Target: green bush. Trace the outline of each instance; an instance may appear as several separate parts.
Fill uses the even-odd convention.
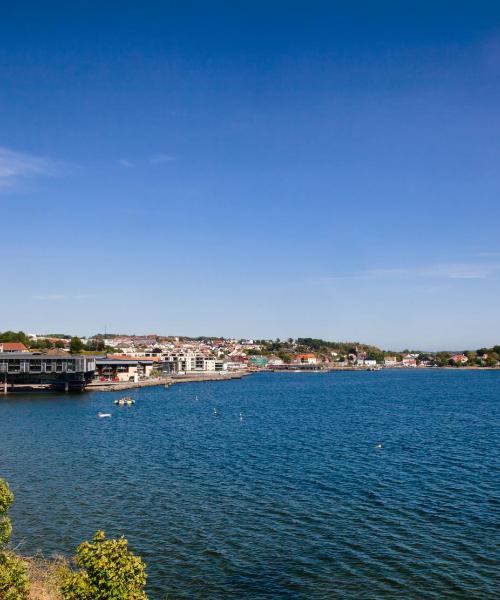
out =
[[[7,483],[2,479],[0,479],[0,600],[26,600],[28,597],[29,588],[26,565],[23,561],[12,554],[6,547],[10,539],[12,528],[11,522],[7,514],[10,507],[13,501],[14,497]]]
[[[64,600],[147,600],[147,596],[143,590],[146,582],[145,566],[140,557],[134,555],[128,549],[128,541],[124,538],[107,540],[103,531],[97,531],[92,542],[84,541],[77,549],[76,565],[81,569],[75,572],[68,570],[63,576],[61,591]]]
[[[0,598],[3,600],[27,600],[29,597],[29,584],[27,574],[27,569],[26,564],[22,560],[11,553],[3,550],[0,554]]]

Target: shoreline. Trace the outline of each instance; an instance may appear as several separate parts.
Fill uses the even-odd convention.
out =
[[[85,392],[100,391],[120,391],[130,389],[135,389],[147,387],[156,387],[168,385],[168,386],[183,383],[205,382],[214,381],[225,381],[237,379],[241,379],[246,376],[253,374],[253,372],[243,371],[239,371],[232,373],[223,375],[219,373],[211,374],[206,373],[185,375],[177,375],[170,377],[145,380],[137,382],[102,382],[92,383],[86,386]]]
[[[406,372],[417,371],[432,371],[445,370],[458,372],[463,371],[500,371],[500,367],[486,367],[472,366],[454,367],[450,366],[436,367],[384,367],[374,370],[366,367],[334,367],[326,369],[264,369],[256,371],[243,370],[224,374],[220,372],[210,373],[203,372],[198,374],[176,375],[169,377],[150,379],[137,382],[98,382],[90,383],[81,391],[70,390],[69,394],[91,392],[110,392],[152,387],[168,386],[177,384],[203,382],[236,380],[258,373],[320,373],[324,374],[335,372],[380,372],[385,370]],[[11,387],[7,393],[0,394],[0,398],[13,394],[32,393],[42,394],[57,393],[45,384],[21,384]]]

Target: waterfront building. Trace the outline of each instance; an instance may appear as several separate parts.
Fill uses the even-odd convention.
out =
[[[249,358],[249,363],[251,366],[264,368],[263,367],[267,366],[268,362],[268,361],[267,357],[263,356],[252,356],[250,357]]]
[[[151,373],[155,366],[155,361],[151,359],[140,359],[124,357],[110,357],[106,358],[100,358],[96,359],[96,364],[97,378],[101,381],[130,382],[137,382],[141,379],[150,377]]]
[[[277,356],[270,356],[268,360],[268,365],[269,367],[280,366],[284,364],[284,363],[283,359],[282,359]]]
[[[246,369],[246,364],[244,364],[240,362],[234,361],[230,361],[223,363],[223,368],[220,370],[225,370],[233,372],[236,371],[240,371],[244,369]]]
[[[292,360],[292,364],[302,364],[315,365],[319,363],[319,361],[315,354],[311,353],[307,353],[305,354],[299,354],[295,356]]]
[[[408,367],[417,367],[417,360],[411,355],[407,355],[403,357],[402,362],[403,366]]]
[[[210,372],[222,371],[226,369],[224,361],[211,356],[207,356],[201,352],[189,350],[168,353],[162,356],[161,363],[158,365],[164,374],[175,373]]]
[[[48,354],[24,352],[1,352],[0,357],[0,383],[3,387],[3,391],[7,391],[9,385],[46,385],[56,389],[63,389],[67,391],[71,389],[83,390],[88,383],[93,380],[96,366],[94,357],[89,356]]]

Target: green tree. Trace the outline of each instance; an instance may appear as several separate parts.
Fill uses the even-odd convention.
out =
[[[291,363],[292,358],[291,355],[283,351],[279,351],[278,353],[277,351],[277,355],[284,363],[288,364]]]
[[[375,360],[379,363],[383,363],[384,361],[384,354],[382,351],[374,350],[369,350],[367,353],[367,359],[374,360]]]
[[[88,341],[87,348],[88,350],[96,352],[103,352],[105,349],[105,344],[103,340],[104,339],[95,338],[93,338]]]
[[[467,363],[467,365],[472,366],[477,364],[477,356],[476,352],[472,351],[466,351],[464,353],[468,360]]]
[[[83,343],[79,337],[75,336],[71,338],[70,345],[70,352],[73,354],[77,354],[83,351],[85,347]]]
[[[7,483],[2,479],[0,479],[0,550],[4,549],[6,544],[9,542],[12,530],[12,526],[10,518],[8,516],[8,511],[13,501],[14,497]]]
[[[53,347],[53,343],[48,339],[45,338],[45,339],[38,340],[38,345],[36,346],[40,349],[49,349]]]
[[[436,355],[436,362],[440,367],[448,366],[451,357],[449,353],[447,352],[438,352]]]
[[[500,355],[495,352],[489,352],[486,360],[486,364],[488,367],[492,367],[496,366],[499,360],[499,356]]]
[[[64,346],[64,342],[60,340],[59,340],[55,342],[54,346],[58,349],[62,349],[66,346]]]
[[[0,479],[0,598],[3,600],[28,600],[29,587],[26,564],[7,549],[7,545],[10,539],[12,528],[11,520],[8,516],[8,511],[13,501],[14,497],[7,483],[2,479]]]
[[[140,557],[134,555],[128,549],[128,542],[124,537],[107,540],[103,531],[97,531],[92,542],[85,541],[77,549],[76,565],[80,568],[76,572],[69,570],[63,575],[63,581],[61,587],[61,593],[64,600],[147,600],[144,590],[146,579],[145,566]]]
[[[17,332],[11,331],[5,331],[4,333],[0,332],[0,342],[22,342],[25,346],[29,347],[30,341],[26,334],[22,331]]]

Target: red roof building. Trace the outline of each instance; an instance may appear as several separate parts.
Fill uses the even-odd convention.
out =
[[[23,343],[19,342],[0,342],[0,352],[29,352],[29,351]]]
[[[318,359],[315,354],[311,353],[308,353],[304,354],[299,354],[295,356],[292,360],[293,365],[294,364],[316,364],[319,362]]]

